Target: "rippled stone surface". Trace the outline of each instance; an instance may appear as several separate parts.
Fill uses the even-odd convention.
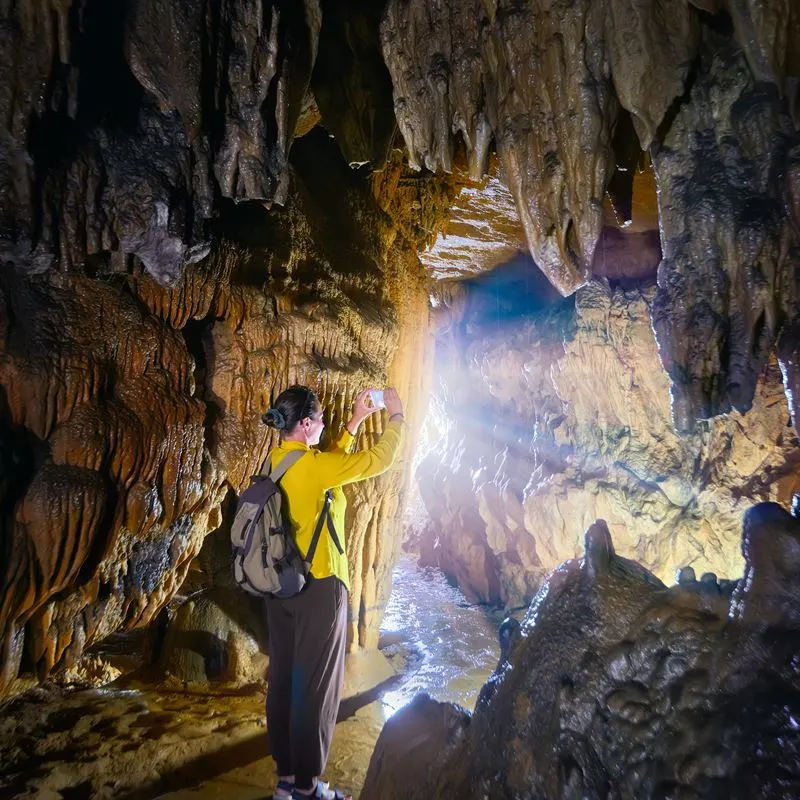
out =
[[[0,687],[8,688],[21,667],[23,650],[41,677],[76,662],[84,648],[115,630],[147,625],[176,592],[207,535],[223,522],[223,501],[256,474],[273,440],[259,420],[270,399],[293,382],[309,383],[320,395],[334,433],[347,421],[354,395],[366,385],[396,384],[406,402],[410,420],[417,414],[428,373],[418,367],[429,330],[425,274],[409,242],[375,199],[372,180],[351,172],[325,134],[317,130],[297,166],[285,208],[248,207],[228,229],[238,244],[225,243],[166,288],[140,269],[127,273],[22,275],[11,268],[0,273],[0,322],[3,436],[0,458],[4,503],[3,599],[0,608]],[[406,491],[406,461],[369,485],[349,489],[348,548],[352,581],[351,646],[375,647],[401,527],[397,512]],[[374,441],[382,429],[380,417],[363,425],[361,445]],[[404,224],[419,235],[428,222],[405,212]],[[434,185],[415,188],[422,198],[436,192]],[[340,186],[333,205],[330,187]]]
[[[564,563],[552,573],[528,609],[519,638],[487,684],[473,716],[428,702],[425,721],[416,716],[417,738],[448,743],[408,757],[398,725],[383,729],[363,792],[371,798],[378,786],[385,786],[389,797],[424,798],[493,797],[712,796],[739,798],[794,796],[800,789],[800,698],[797,665],[800,631],[795,611],[800,553],[800,523],[775,503],[750,508],[744,522],[745,573],[732,595],[714,581],[668,588],[639,564],[616,555],[607,525],[600,519],[587,529],[584,557]],[[381,784],[384,775],[394,775],[394,783]]]

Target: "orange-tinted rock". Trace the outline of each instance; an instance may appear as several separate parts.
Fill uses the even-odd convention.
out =
[[[259,469],[274,439],[259,419],[272,398],[293,382],[307,383],[320,394],[332,435],[347,421],[355,394],[365,386],[395,385],[403,396],[410,421],[419,417],[429,374],[422,349],[428,340],[427,278],[410,241],[377,204],[372,181],[350,171],[324,133],[311,132],[301,140],[309,148],[284,209],[260,210],[243,228],[246,245],[221,244],[212,256],[186,269],[172,287],[164,287],[142,272],[96,279],[80,273],[22,277],[9,267],[0,277],[0,382],[4,388],[3,423],[15,434],[0,452],[4,478],[17,459],[26,465],[20,475],[3,479],[4,501],[11,512],[0,615],[3,688],[17,675],[23,642],[40,676],[76,661],[85,647],[114,631],[148,624],[178,590],[207,533],[220,526],[222,498],[241,489]],[[369,484],[348,488],[347,538],[352,580],[351,646],[374,646],[399,542],[400,518],[408,474],[408,459]],[[383,420],[373,417],[362,428],[361,445],[372,442],[381,432]],[[403,218],[409,232],[435,223],[413,208]]]
[[[430,247],[420,253],[420,260],[435,280],[459,279],[484,272],[509,261],[526,248],[525,232],[511,193],[501,179],[495,175],[472,182],[460,190],[448,212],[448,218],[436,240]]]
[[[205,406],[190,392],[191,361],[181,336],[142,311],[133,298],[106,284],[79,276],[2,282],[6,357],[1,368],[9,421],[16,429],[39,438],[45,447],[39,464],[33,468],[16,502],[4,575],[5,599],[0,617],[4,634],[26,627],[31,660],[43,676],[59,663],[73,663],[86,644],[118,627],[145,623],[177,588],[204,535],[207,516],[220,499],[221,479],[203,453]]]

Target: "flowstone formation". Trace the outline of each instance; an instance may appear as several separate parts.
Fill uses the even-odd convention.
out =
[[[431,239],[456,190],[453,178],[414,174],[390,148],[395,131],[390,79],[379,46],[380,7],[364,2],[337,9],[331,3],[236,0],[220,3],[137,0],[112,7],[103,2],[26,0],[0,6],[0,507],[2,598],[0,602],[0,697],[22,669],[45,675],[76,663],[85,648],[114,631],[147,626],[178,591],[207,534],[226,525],[224,509],[259,467],[273,441],[258,420],[271,399],[292,382],[308,383],[319,392],[333,433],[344,423],[355,393],[366,385],[396,384],[412,418],[419,415],[427,377],[428,306],[426,278],[415,251]],[[406,458],[395,471],[348,493],[352,647],[373,647],[399,541],[398,515],[407,482]],[[214,614],[185,612],[179,625],[207,627]],[[361,446],[376,440],[382,421],[373,417],[363,430]]]
[[[584,557],[565,563],[554,571],[531,604],[517,637],[484,689],[473,714],[421,698],[391,719],[381,734],[362,793],[362,797],[409,798],[480,796],[490,798],[708,797],[794,797],[800,792],[800,686],[797,663],[800,653],[800,620],[797,613],[797,579],[800,568],[800,523],[777,504],[765,503],[748,510],[743,529],[744,578],[725,587],[713,582],[688,582],[669,588],[639,564],[616,555],[609,529],[601,519],[588,527]],[[413,747],[404,732],[415,732]]]
[[[440,333],[426,453],[417,468],[419,488],[430,518],[423,539],[423,558],[438,564],[473,600],[517,606],[528,602],[552,568],[581,552],[580,532],[596,517],[606,519],[619,552],[638,561],[666,581],[682,566],[692,565],[698,576],[708,571],[727,578],[741,573],[738,543],[742,515],[754,499],[788,501],[800,486],[796,473],[798,449],[775,360],[760,375],[751,412],[710,419],[690,435],[678,436],[671,423],[668,378],[660,368],[649,312],[657,291],[652,284],[629,288],[599,280],[579,290],[574,299],[544,298],[522,262],[461,285],[460,311]]]
[[[356,392],[366,385],[396,384],[415,415],[425,376],[415,368],[428,331],[425,281],[411,243],[373,197],[375,182],[350,170],[326,135],[313,131],[298,153],[282,211],[247,207],[213,255],[186,269],[173,287],[162,286],[141,269],[128,274],[72,272],[25,276],[10,268],[2,273],[3,393],[4,562],[2,684],[7,688],[21,667],[34,667],[41,676],[77,661],[84,648],[113,631],[147,625],[178,590],[207,533],[221,525],[225,496],[241,489],[258,470],[273,440],[259,420],[271,397],[293,382],[305,382],[319,391],[332,432],[345,423]],[[348,543],[353,581],[351,646],[376,646],[380,612],[388,593],[393,554],[399,546],[397,515],[405,493],[406,473],[402,465],[370,485],[349,491]],[[362,445],[380,434],[381,420],[373,417],[363,432]],[[329,206],[330,190],[336,186],[336,207]],[[419,182],[407,191],[426,192]]]
[[[492,195],[504,224],[514,211],[520,229],[503,227],[501,248],[446,275],[477,273],[523,243],[532,255],[523,270],[543,274],[565,296],[596,278],[646,280],[658,266],[657,295],[649,301],[662,362],[670,378],[677,426],[751,405],[779,331],[795,318],[800,198],[798,119],[800,8],[788,0],[717,3],[658,0],[479,2],[284,0],[129,0],[22,0],[0,5],[0,478],[1,498],[0,694],[23,666],[40,674],[76,661],[84,647],[116,629],[146,625],[178,589],[206,534],[223,524],[225,498],[241,489],[270,446],[257,418],[269,398],[294,380],[313,384],[330,408],[330,427],[340,425],[355,391],[365,384],[394,382],[408,400],[411,420],[421,407],[430,370],[428,284],[449,271],[421,268],[417,252],[432,244],[460,188]],[[394,556],[405,481],[402,469],[351,495],[352,642],[373,647]],[[658,220],[636,227],[636,185],[643,174],[659,189]],[[522,597],[550,563],[537,551],[515,561],[514,590]],[[436,317],[458,316],[466,290],[443,280]],[[796,384],[795,340],[785,333],[780,348],[787,387]],[[380,432],[374,419],[363,434],[366,443]]]

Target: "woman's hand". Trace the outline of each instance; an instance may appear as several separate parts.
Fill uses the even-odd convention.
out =
[[[403,415],[403,405],[396,388],[389,387],[384,390],[384,401],[387,412],[390,418],[395,415]]]
[[[353,413],[351,418],[346,427],[351,434],[355,435],[357,429],[361,422],[369,416],[379,410],[379,408],[371,404],[370,394],[374,389],[368,388],[361,391],[356,397],[353,404]]]

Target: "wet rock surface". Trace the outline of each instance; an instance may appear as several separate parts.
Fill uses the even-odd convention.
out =
[[[797,720],[800,709],[797,663],[800,631],[789,597],[795,593],[800,523],[777,504],[760,504],[745,515],[743,546],[746,572],[730,598],[721,596],[707,604],[708,590],[695,591],[683,581],[670,589],[637,563],[617,556],[606,524],[600,519],[587,529],[584,557],[563,564],[551,574],[527,610],[519,639],[489,681],[494,689],[479,703],[472,718],[462,717],[463,739],[449,752],[430,749],[426,760],[405,755],[399,732],[387,727],[379,740],[362,797],[372,797],[384,774],[402,775],[404,763],[413,771],[392,797],[547,797],[668,796],[787,797],[800,792],[800,737]],[[430,723],[420,736],[440,737],[442,726]],[[418,783],[422,773],[438,776],[432,786]],[[445,707],[426,708],[429,719],[448,712]],[[719,588],[710,578],[702,582],[716,593]]]
[[[409,797],[430,797],[438,783],[437,770],[453,753],[463,738],[470,723],[470,716],[457,704],[436,702],[425,694],[420,694],[409,704],[396,713],[384,726],[372,757],[361,796],[392,800]]]
[[[209,685],[205,664],[206,642],[183,641],[182,654],[194,652],[203,668],[202,680],[191,682],[174,675],[159,680],[140,654],[152,648],[142,631],[112,636],[86,656],[60,685],[47,681],[4,705],[0,723],[0,795],[21,798],[107,798],[189,800],[236,797],[242,800],[260,800],[271,795],[276,782],[274,761],[269,756],[265,733],[263,683],[242,685],[230,675]],[[494,625],[481,608],[469,606],[459,591],[447,585],[444,576],[403,558],[397,572],[379,650],[348,653],[344,696],[326,775],[336,785],[359,794],[375,744],[386,719],[423,690],[436,698],[471,706],[497,660],[498,651]],[[122,678],[108,685],[122,671]]]
[[[678,436],[672,424],[667,376],[661,371],[649,313],[658,289],[596,282],[579,291],[573,299],[543,303],[541,289],[520,264],[476,280],[462,293],[454,320],[439,333],[435,385],[425,452],[418,467],[419,490],[430,518],[423,546],[423,558],[436,563],[471,597],[515,607],[528,602],[549,570],[581,552],[581,531],[594,517],[603,516],[612,531],[618,553],[639,561],[666,581],[683,565],[731,579],[742,571],[739,543],[742,516],[754,498],[789,502],[796,488],[797,444],[775,361],[759,375],[753,408],[746,416],[735,413],[700,425],[692,435]]]
[[[784,207],[784,173],[789,151],[797,139],[795,128],[781,103],[778,87],[760,84],[751,73],[744,53],[730,39],[706,32],[690,101],[679,110],[660,146],[655,148],[653,159],[660,189],[659,198],[664,257],[659,267],[659,291],[652,310],[661,359],[672,381],[674,423],[679,430],[690,430],[695,421],[731,410],[747,411],[752,401],[756,381],[772,350],[779,330],[795,302],[793,237]]]

